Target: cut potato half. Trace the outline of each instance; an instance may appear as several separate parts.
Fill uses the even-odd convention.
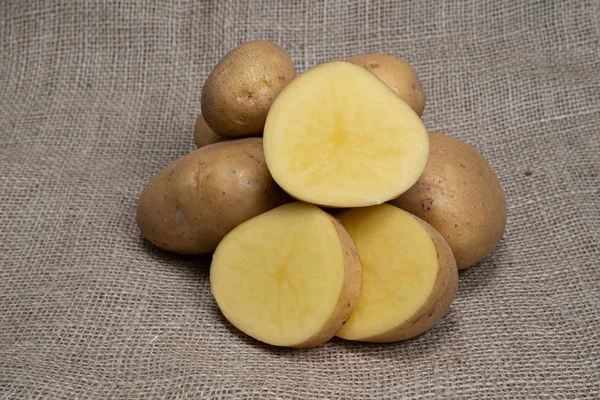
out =
[[[281,92],[270,109],[264,131],[264,146],[267,165],[276,182],[295,198],[315,204],[332,207],[354,207],[376,205],[397,197],[410,188],[418,179],[427,163],[429,152],[429,141],[426,129],[417,114],[376,76],[359,66],[346,62],[331,62],[314,67],[296,78]]]
[[[343,339],[376,342],[390,342],[404,340],[420,334],[434,326],[446,313],[456,294],[458,278],[456,263],[449,247],[440,234],[421,220],[404,211],[387,204],[377,206],[343,211],[338,217],[353,239],[359,251],[363,270],[363,280],[362,293],[355,311],[337,335]]]
[[[285,205],[258,216],[242,224],[230,232],[219,245],[214,254],[210,272],[211,289],[221,311],[231,323],[246,334],[271,345],[294,347],[314,347],[330,339],[337,332],[353,311],[360,293],[361,281],[361,268],[358,253],[349,235],[336,219],[315,206],[298,202]]]

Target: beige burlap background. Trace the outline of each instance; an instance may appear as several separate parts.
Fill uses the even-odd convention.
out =
[[[600,399],[600,2],[596,1],[323,1],[147,1],[1,0],[0,13],[0,399],[169,398],[492,399]],[[260,38],[276,41],[291,53],[300,72],[318,63],[369,52],[386,52],[407,58],[419,71],[428,99],[424,119],[428,127],[463,139],[479,148],[497,172],[508,198],[508,224],[504,240],[491,258],[460,275],[459,295],[448,316],[431,331],[405,343],[382,345],[351,344],[337,339],[310,351],[272,349],[242,335],[223,320],[209,292],[208,259],[169,255],[144,242],[133,221],[137,197],[147,181],[166,163],[194,149],[192,132],[203,82],[218,59],[239,42]]]

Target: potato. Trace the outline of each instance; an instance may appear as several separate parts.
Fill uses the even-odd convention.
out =
[[[215,143],[220,142],[227,139],[217,134],[209,127],[201,114],[197,118],[195,125],[194,132],[194,139],[197,146],[199,148]]]
[[[302,203],[292,203],[280,207],[247,221],[230,232],[219,245],[214,254],[210,274],[212,292],[222,313],[237,328],[258,340],[272,345],[294,347],[313,347],[325,342],[337,332],[353,311],[360,293],[361,283],[361,267],[357,250],[349,235],[337,220],[313,205]]]
[[[218,134],[225,137],[235,138],[260,135],[263,129],[269,108],[279,93],[297,74],[291,57],[282,48],[271,42],[258,40],[244,43],[235,48],[221,59],[209,76],[203,87],[201,105],[203,115],[208,125]]]
[[[338,217],[357,246],[360,255],[363,271],[363,281],[362,292],[355,311],[337,335],[343,339],[376,342],[392,342],[408,339],[424,332],[432,327],[442,318],[449,308],[456,295],[458,280],[457,267],[450,248],[438,232],[421,220],[404,211],[387,204],[377,206],[350,210],[340,213]]]
[[[428,164],[418,182],[409,190],[399,198],[390,203],[420,217],[441,233],[452,249],[459,269],[465,269],[476,264],[492,253],[504,233],[506,222],[506,202],[503,190],[493,170],[481,154],[473,147],[457,139],[438,133],[430,133],[431,152]]]
[[[278,206],[289,200],[286,194],[276,185],[268,171],[264,158],[261,138],[250,138],[217,143],[201,148],[169,164],[151,180],[141,194],[138,203],[136,219],[140,230],[147,239],[162,249],[183,254],[201,254],[213,252],[220,241],[229,231],[241,223],[253,217]]]
[[[361,66],[369,70],[379,78],[403,100],[420,116],[423,114],[425,103],[425,97],[422,86],[416,71],[407,61],[390,55],[382,54],[368,54],[351,58],[348,61]]]
[[[283,90],[271,107],[264,130],[264,148],[268,167],[276,182],[293,197],[308,202],[328,207],[353,207],[379,204],[399,196],[416,182],[425,167],[429,153],[428,134],[421,120],[408,105],[391,91],[376,77],[363,68],[347,62],[330,62],[313,68],[300,75]]]

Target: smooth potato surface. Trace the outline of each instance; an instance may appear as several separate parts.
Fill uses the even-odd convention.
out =
[[[458,287],[458,276],[456,262],[450,247],[443,237],[435,229],[425,222],[417,217],[412,216],[428,233],[436,248],[439,268],[437,277],[433,288],[427,301],[423,305],[406,323],[389,332],[377,338],[379,341],[404,340],[418,335],[425,332],[430,329],[438,322],[442,319],[450,307],[456,296]]]
[[[215,133],[206,123],[202,115],[199,115],[196,121],[194,129],[194,138],[196,146],[199,148],[215,143],[223,141],[227,139]]]
[[[382,203],[397,197],[411,187],[418,179],[426,165],[429,154],[428,133],[422,121],[407,104],[397,96],[378,78],[361,67],[347,62],[329,62],[312,68],[299,76],[284,89],[270,109],[264,131],[264,147],[268,168],[278,184],[291,195],[300,200],[319,205],[338,208],[367,206]]]
[[[275,183],[267,169],[264,157],[261,138],[250,138],[217,143],[201,148],[173,162],[160,171],[148,184],[139,197],[136,219],[142,234],[150,241],[162,249],[183,254],[203,254],[213,252],[220,241],[229,231],[244,221],[289,201],[288,197]]]
[[[361,268],[358,252],[348,233],[336,219],[313,205],[298,202],[285,205],[258,216],[242,224],[230,232],[219,245],[213,257],[210,278],[212,292],[224,316],[236,327],[252,337],[272,345],[303,348],[316,346],[330,339],[337,332],[353,311],[360,293],[361,283]]]
[[[459,269],[465,269],[476,264],[491,253],[501,239],[506,226],[506,202],[503,190],[490,165],[476,149],[460,140],[438,133],[430,133],[430,155],[428,163],[422,175],[415,185],[401,196],[389,203],[405,210],[421,218],[440,232],[452,249]]]
[[[418,218],[386,203],[378,206],[359,208],[343,212],[337,215],[358,248],[363,270],[363,289],[356,309],[346,324],[336,335],[344,339],[373,342],[391,342],[409,339],[426,331],[435,325],[445,315],[456,295],[458,278],[456,263],[448,245],[434,229]]]

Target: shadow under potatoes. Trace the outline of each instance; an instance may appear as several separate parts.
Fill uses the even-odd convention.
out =
[[[170,252],[161,249],[147,240],[140,234],[140,239],[143,249],[155,262],[166,268],[178,270],[187,275],[191,274],[198,275],[203,280],[209,281],[210,264],[212,259],[212,254],[194,256],[190,255],[183,255]]]
[[[391,354],[401,353],[403,357],[410,359],[414,357],[422,358],[440,351],[447,341],[452,340],[458,329],[458,322],[451,308],[441,321],[428,331],[416,337],[401,342],[387,343],[373,343],[349,341],[334,337],[330,341],[320,346],[327,346],[341,350],[369,357],[384,359],[389,358]],[[199,280],[201,286],[210,285],[210,265],[212,258],[212,254],[194,256],[175,254],[161,249],[145,239],[140,235],[140,241],[145,252],[158,264],[167,269],[174,269],[189,277],[193,276]],[[478,264],[468,269],[459,272],[459,287],[457,298],[469,296],[485,288],[496,279],[498,264],[498,259],[506,260],[505,248],[502,241],[493,254]],[[228,332],[246,344],[275,355],[284,357],[301,356],[312,349],[299,349],[279,347],[266,344],[247,335],[231,324],[222,314],[213,299],[210,309],[215,321],[225,327]],[[451,307],[459,306],[456,302]]]
[[[169,252],[159,248],[144,238],[140,234],[140,239],[143,249],[161,268],[175,270],[184,275],[198,279],[201,286],[206,290],[210,290],[210,266],[212,258],[212,254],[196,256],[184,255]],[[249,346],[255,347],[275,355],[284,355],[296,352],[302,349],[294,349],[272,346],[261,342],[247,335],[232,325],[224,316],[220,311],[214,299],[211,299],[211,304],[202,304],[209,310],[213,318],[214,323],[220,324],[226,328],[228,332]],[[206,297],[202,298],[199,294],[198,301],[207,301]]]
[[[483,260],[475,265],[467,269],[459,271],[459,284],[457,298],[468,298],[481,292],[488,290],[487,288],[499,279],[499,274],[503,275],[501,269],[511,269],[514,265],[509,252],[509,247],[503,238],[495,249],[493,253]],[[509,276],[509,274],[504,274],[504,276]]]

